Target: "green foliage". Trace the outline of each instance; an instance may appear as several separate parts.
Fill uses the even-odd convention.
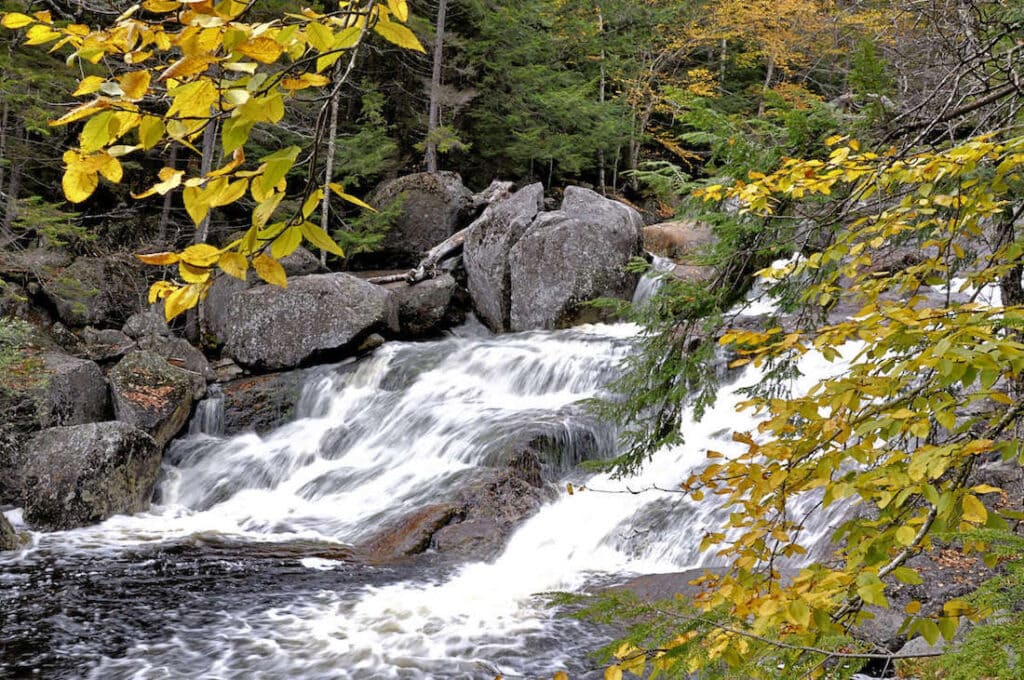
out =
[[[58,205],[45,201],[40,195],[19,199],[13,226],[16,232],[39,237],[49,246],[58,247],[66,247],[73,252],[81,252],[97,240],[97,235],[77,222],[78,213],[67,212]]]
[[[894,80],[890,72],[889,66],[879,53],[878,49],[874,41],[865,38],[861,40],[853,54],[850,74],[848,78],[848,82],[853,91],[858,94],[865,94],[886,95],[890,94],[894,85]]]
[[[346,228],[335,231],[332,235],[345,251],[347,258],[358,254],[372,252],[378,248],[402,212],[405,200],[405,195],[401,194],[386,206],[375,212],[364,212],[346,222]]]
[[[364,186],[398,167],[398,145],[392,135],[384,113],[385,97],[373,83],[365,82],[361,84],[361,113],[354,128],[342,133],[335,141],[336,147],[334,168],[341,184],[347,187],[357,187]]]

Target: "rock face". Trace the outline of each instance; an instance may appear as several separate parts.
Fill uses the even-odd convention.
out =
[[[512,455],[506,468],[491,471],[467,485],[450,500],[422,506],[377,534],[359,548],[372,561],[385,562],[415,555],[431,550],[474,559],[487,559],[496,556],[519,524],[537,512],[543,503],[554,499],[558,495],[553,487],[542,480],[540,457],[527,447]]]
[[[295,367],[317,355],[350,347],[374,331],[397,328],[397,312],[390,292],[347,274],[336,273],[295,277],[289,280],[287,289],[263,285],[220,296],[210,314],[211,328],[224,344],[224,352],[240,365],[267,370]]]
[[[180,431],[187,421],[193,402],[205,393],[206,381],[200,375],[172,365],[155,353],[144,351],[133,351],[122,359],[109,373],[115,416],[120,421],[133,425],[149,434],[161,448]]]
[[[100,330],[87,326],[81,333],[81,339],[84,351],[89,358],[95,361],[104,362],[119,358],[135,347],[135,342],[122,331],[111,329]]]
[[[42,286],[47,297],[55,307],[59,317],[67,326],[78,327],[89,325],[106,328],[120,327],[131,314],[139,310],[146,294],[146,284],[139,267],[127,257],[113,256],[98,257],[78,257],[66,268],[52,270]]]
[[[458,288],[456,280],[451,274],[444,273],[434,278],[425,280],[412,285],[404,282],[388,284],[387,288],[392,291],[397,302],[399,328],[402,338],[418,338],[437,333],[441,330],[461,323],[465,317],[465,312],[454,303]]]
[[[397,200],[402,200],[401,211],[374,258],[385,262],[393,267],[415,266],[426,251],[457,231],[461,217],[472,207],[473,195],[463,184],[460,175],[450,172],[435,173],[421,173],[409,175],[386,182],[376,189],[369,200],[372,205],[383,209]]]
[[[511,292],[510,327],[513,331],[561,328],[602,318],[600,310],[582,305],[587,301],[602,297],[630,299],[638,281],[637,275],[625,272],[624,267],[631,258],[640,254],[642,220],[639,213],[625,205],[605,198],[592,191],[576,187],[568,187],[560,210],[539,215],[509,253]]]
[[[539,182],[525,187],[509,197],[489,205],[484,212],[469,228],[464,247],[464,260],[469,291],[477,313],[481,320],[495,332],[509,329],[511,290],[511,285],[508,259],[511,248],[525,233],[543,206],[543,187]]]
[[[13,528],[4,515],[0,512],[0,552],[14,550],[18,548],[19,543],[18,538]]]
[[[43,355],[43,363],[46,375],[43,391],[39,404],[39,422],[42,427],[83,424],[105,420],[109,417],[110,403],[107,382],[97,364],[91,361],[55,352],[48,352]]]
[[[53,428],[39,432],[28,443],[29,457],[25,468],[26,490],[25,521],[40,530],[61,530],[93,524],[116,514],[140,512],[148,507],[160,464],[161,452],[155,441],[144,432],[126,423],[106,422],[68,427]]]
[[[128,318],[123,327],[122,330],[127,336],[135,340],[154,335],[161,336],[166,336],[172,334],[162,315],[154,311],[146,310],[134,314]]]
[[[203,353],[186,340],[175,336],[151,335],[139,339],[138,344],[139,349],[149,351],[160,356],[172,365],[200,375],[207,381],[212,381],[216,378],[216,374]]]

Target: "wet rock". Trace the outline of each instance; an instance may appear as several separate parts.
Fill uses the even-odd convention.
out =
[[[413,267],[430,248],[440,243],[459,229],[461,219],[472,207],[472,193],[463,186],[460,175],[450,172],[434,173],[417,173],[386,182],[377,188],[369,198],[370,205],[384,209],[397,200],[401,200],[401,211],[379,248],[371,258],[378,263],[384,262],[393,267]]]
[[[162,447],[181,430],[186,423],[194,401],[202,397],[206,388],[206,381],[200,375],[172,365],[162,357],[152,352],[137,350],[126,355],[111,371],[109,376],[115,416],[118,420],[132,425],[146,432]]]
[[[90,327],[86,327],[81,333],[81,338],[85,353],[91,360],[100,362],[118,359],[135,347],[135,342],[127,335],[121,331],[112,329],[105,329],[101,330]]]
[[[468,229],[463,254],[469,292],[478,315],[485,324],[495,332],[508,330],[510,322],[511,283],[508,259],[510,250],[530,227],[543,205],[543,187],[539,182],[525,187],[506,199],[490,204],[483,213]]]
[[[261,434],[270,431],[291,420],[309,372],[304,369],[242,378],[229,381],[221,385],[224,412],[223,433],[229,436],[244,432],[254,432]]]
[[[19,545],[18,536],[4,515],[0,512],[0,552],[16,550]]]
[[[129,337],[136,340],[149,336],[166,336],[171,335],[171,331],[162,315],[152,310],[146,310],[134,314],[129,317],[121,330]]]
[[[397,302],[400,333],[404,338],[417,338],[435,334],[446,328],[457,325],[465,319],[465,311],[453,304],[458,286],[455,279],[451,274],[444,273],[439,276],[411,285],[405,282],[397,282],[385,286],[394,293]]]
[[[24,516],[27,523],[40,530],[63,530],[97,523],[115,514],[140,512],[148,508],[160,465],[160,448],[150,436],[129,424],[120,422],[105,422],[43,430],[30,439],[27,449],[30,453],[25,469],[26,493]]]
[[[506,468],[480,472],[449,500],[421,507],[379,533],[361,547],[376,561],[389,561],[418,554],[429,550],[471,559],[490,559],[500,553],[510,536],[521,523],[538,511],[543,504],[558,497],[554,487],[542,480],[540,457],[529,448],[511,454]]]
[[[203,353],[186,340],[181,337],[157,335],[144,336],[137,342],[140,349],[152,352],[162,357],[172,365],[200,375],[208,382],[216,380],[216,374]]]
[[[671,259],[682,264],[695,264],[697,256],[705,249],[713,245],[717,240],[708,224],[691,220],[678,220],[643,227],[643,248],[654,255]]]
[[[139,265],[129,257],[112,255],[100,257],[78,257],[69,266],[49,270],[46,278],[41,281],[43,292],[54,306],[61,321],[72,327],[91,325],[103,328],[120,327],[132,314],[140,309],[147,293],[147,285]]]
[[[242,366],[266,370],[295,367],[318,356],[350,349],[372,332],[397,328],[397,310],[389,291],[346,274],[336,273],[295,277],[289,280],[287,290],[265,284],[223,296],[210,304],[211,328],[224,344],[224,353]]]
[[[607,312],[584,303],[601,297],[631,299],[639,277],[623,270],[630,258],[640,255],[642,219],[632,208],[580,187],[568,187],[560,210],[539,215],[527,231],[512,248],[509,255],[511,290],[510,328],[515,331],[559,328],[606,319]]]
[[[435,534],[463,514],[463,509],[458,503],[438,503],[421,507],[409,514],[398,523],[381,532],[363,546],[371,561],[385,561],[423,553],[428,549]]]

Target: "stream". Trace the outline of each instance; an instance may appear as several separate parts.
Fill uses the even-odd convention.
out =
[[[356,364],[322,367],[309,378],[293,420],[267,435],[218,436],[215,397],[199,411],[192,432],[173,443],[165,456],[156,502],[148,513],[116,517],[96,526],[65,532],[33,533],[30,548],[0,557],[0,678],[439,678],[546,677],[563,668],[574,678],[603,677],[588,653],[608,641],[613,632],[563,616],[547,604],[542,592],[579,590],[645,573],[673,572],[712,564],[698,549],[700,538],[721,513],[713,504],[647,488],[673,488],[704,460],[706,450],[736,451],[731,432],[754,426],[750,415],[736,412],[737,390],[758,378],[752,369],[732,375],[704,420],[685,424],[686,444],[659,452],[639,475],[623,479],[580,471],[579,459],[615,456],[617,432],[591,415],[583,402],[601,394],[637,341],[638,327],[622,324],[496,336],[465,329],[439,341],[387,344]],[[517,529],[501,556],[490,562],[463,562],[436,553],[407,564],[369,566],[346,559],[348,548],[410,510],[443,497],[476,468],[502,465],[511,444],[539,436],[557,452],[544,461],[548,475],[588,488],[585,492],[563,493]],[[829,532],[827,517],[808,529],[807,542],[813,544]],[[830,365],[804,366],[805,380],[815,380]],[[11,511],[8,518],[23,528],[19,511]]]

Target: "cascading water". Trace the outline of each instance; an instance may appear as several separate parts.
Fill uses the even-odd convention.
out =
[[[263,437],[251,434],[225,438],[198,431],[176,442],[167,453],[157,503],[148,514],[115,517],[96,527],[33,536],[33,546],[17,555],[0,557],[0,676],[27,674],[32,668],[48,677],[137,678],[458,678],[540,676],[564,667],[586,678],[587,652],[603,642],[602,631],[552,614],[534,594],[571,589],[626,574],[674,571],[706,564],[696,547],[717,509],[676,494],[637,490],[674,486],[704,460],[706,449],[731,450],[730,431],[753,426],[747,415],[735,413],[736,390],[756,377],[742,373],[702,421],[685,426],[686,445],[659,452],[641,474],[625,480],[583,473],[573,466],[581,459],[614,455],[616,432],[590,415],[581,402],[600,394],[635,341],[637,327],[618,325],[489,337],[452,338],[426,343],[390,343],[359,364],[321,370],[307,385],[294,421]],[[373,567],[346,561],[346,549],[411,509],[444,497],[482,466],[499,465],[513,443],[538,437],[552,443],[547,473],[589,488],[545,506],[515,533],[503,554],[493,562],[459,565],[441,560]],[[821,375],[825,365],[804,367],[809,381]]]

